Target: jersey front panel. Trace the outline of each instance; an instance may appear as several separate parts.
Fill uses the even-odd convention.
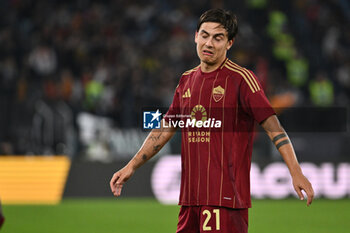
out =
[[[175,92],[174,99],[164,119],[168,121],[168,116],[173,115],[189,116],[194,119],[210,122],[212,127],[206,128],[186,127],[182,129],[182,171],[180,197],[179,204],[187,206],[200,205],[222,206],[232,208],[247,208],[251,206],[250,197],[250,169],[253,139],[254,121],[261,122],[274,113],[257,80],[253,73],[233,63],[227,59],[220,68],[213,72],[203,73],[199,67],[184,73]],[[214,128],[216,121],[221,121],[220,127]],[[171,120],[181,120],[179,117]]]

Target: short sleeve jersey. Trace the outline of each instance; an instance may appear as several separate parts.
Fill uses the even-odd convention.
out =
[[[206,122],[208,127],[182,127],[182,146],[181,150],[182,164],[182,170],[180,196],[179,204],[187,206],[209,205],[214,206],[221,206],[231,208],[251,208],[250,189],[250,172],[253,141],[254,121],[260,123],[275,113],[265,95],[259,82],[253,72],[234,63],[227,58],[218,69],[209,73],[202,72],[199,66],[183,74],[175,91],[173,102],[164,118],[165,122],[170,120],[174,122],[187,118],[199,120]],[[220,120],[219,127],[213,127]]]

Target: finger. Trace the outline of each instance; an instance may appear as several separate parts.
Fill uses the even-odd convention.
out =
[[[114,194],[116,195],[114,196],[118,196],[117,197],[121,195],[122,187],[123,189],[123,184],[121,183],[117,183],[116,186],[116,190]]]
[[[118,197],[119,195],[120,197],[121,193],[123,186],[125,182],[124,183],[124,179],[120,178],[119,178],[118,182],[115,183],[115,188],[114,195]]]
[[[295,187],[295,190],[298,195],[300,200],[304,200],[304,196],[302,192],[301,193],[301,188],[299,187]]]
[[[313,197],[309,197],[308,195],[307,202],[307,206],[310,206],[313,200]]]
[[[114,192],[114,185],[116,178],[116,174],[113,174],[113,175],[110,181],[110,187],[112,192]]]
[[[306,191],[307,197],[308,198],[307,201],[307,206],[310,206],[313,200],[314,196],[314,192],[312,188],[311,188]]]
[[[110,187],[112,192],[115,192],[115,183],[118,181],[119,177],[119,173],[114,173],[114,174],[111,179],[110,182]]]
[[[118,197],[119,196],[121,195],[121,191],[124,183],[125,183],[125,176],[124,178],[123,174],[119,175],[118,174],[118,178],[115,182],[113,186],[114,188],[114,193],[113,191],[114,196]]]

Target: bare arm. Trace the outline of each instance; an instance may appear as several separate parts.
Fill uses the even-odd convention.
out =
[[[160,150],[171,138],[176,132],[176,128],[170,128],[164,129],[162,121],[161,129],[153,129],[148,135],[140,149],[124,168],[121,169],[115,173],[110,181],[111,190],[115,196],[120,196],[123,185],[134,173],[136,170],[138,168],[160,151]]]
[[[272,141],[273,142],[283,158],[289,170],[292,177],[293,183],[294,188],[298,195],[301,200],[305,199],[301,191],[302,190],[306,191],[307,196],[307,205],[309,206],[312,202],[314,196],[314,192],[311,184],[308,180],[303,174],[299,164],[295,153],[293,147],[287,134],[281,125],[277,117],[274,115],[268,118],[261,124]]]

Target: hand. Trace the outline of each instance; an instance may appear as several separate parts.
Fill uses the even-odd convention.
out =
[[[113,195],[117,197],[121,195],[121,191],[124,183],[133,175],[135,171],[132,167],[128,165],[126,166],[114,174],[110,181],[110,187],[113,194]]]
[[[304,196],[302,192],[300,191],[304,190],[306,192],[307,196],[307,206],[310,206],[313,200],[314,196],[314,191],[311,184],[307,178],[302,174],[298,174],[297,176],[293,176],[293,184],[294,188],[300,199],[300,200],[304,200]]]

